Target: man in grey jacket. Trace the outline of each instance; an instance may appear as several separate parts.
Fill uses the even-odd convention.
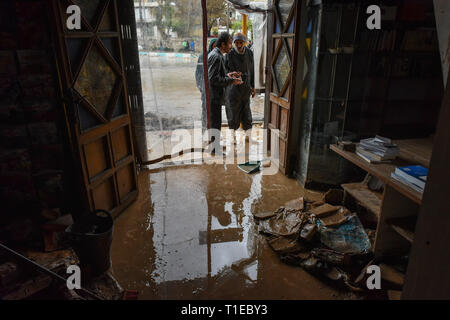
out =
[[[246,38],[242,33],[236,33],[233,39],[234,46],[225,58],[225,66],[227,70],[231,70],[239,72],[243,81],[243,84],[239,86],[228,87],[226,91],[226,111],[229,127],[232,131],[232,137],[234,137],[234,130],[238,130],[242,122],[242,127],[246,132],[247,139],[251,135],[252,121],[252,116],[250,106],[250,94],[253,98],[255,95],[254,70],[254,63],[253,52],[245,46]]]
[[[195,75],[197,88],[198,88],[201,94],[202,106],[202,132],[204,132],[207,128],[207,118],[206,103],[206,99],[204,79],[203,57],[203,53],[201,53],[198,58],[196,70]],[[210,40],[210,41],[207,53],[211,52],[214,48],[216,44],[217,38],[214,38]]]
[[[223,32],[219,36],[218,40],[216,42],[216,47],[209,53],[207,62],[208,66],[208,76],[210,91],[210,117],[212,133],[210,136],[210,142],[214,142],[212,153],[219,150],[220,144],[220,134],[222,118],[222,106],[224,103],[225,88],[231,85],[237,86],[241,84],[240,73],[236,72],[232,72],[226,73],[223,55],[231,50],[232,42],[232,38],[227,32]]]

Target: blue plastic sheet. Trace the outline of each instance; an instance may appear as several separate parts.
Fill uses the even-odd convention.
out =
[[[324,227],[319,219],[316,220],[320,235],[321,242],[329,248],[342,253],[355,254],[361,254],[368,253],[371,248],[371,244],[367,234],[364,229],[358,217],[354,214],[348,216],[346,222],[336,227]]]

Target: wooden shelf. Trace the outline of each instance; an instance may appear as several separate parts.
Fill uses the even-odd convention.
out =
[[[424,138],[420,139],[414,139],[394,140],[393,142],[399,146],[400,152],[399,157],[403,159],[407,159],[412,162],[414,162],[427,168],[429,167],[432,152],[433,142],[432,138]]]
[[[376,177],[382,181],[386,184],[391,186],[407,197],[415,202],[420,205],[422,200],[422,194],[390,177],[395,168],[398,167],[414,164],[417,164],[410,161],[401,159],[400,155],[396,160],[394,160],[390,163],[371,164],[367,162],[357,155],[356,153],[342,150],[337,147],[337,145],[330,145],[330,148],[335,152],[364,170]]]
[[[382,199],[382,195],[380,192],[376,192],[369,189],[366,184],[362,183],[348,183],[341,185],[344,190],[354,198],[363,206],[371,212],[375,214],[379,218],[380,216]]]
[[[414,235],[415,225],[417,220],[417,216],[408,216],[406,217],[394,218],[386,220],[387,225],[388,224],[398,233],[411,243],[412,243],[414,239]]]

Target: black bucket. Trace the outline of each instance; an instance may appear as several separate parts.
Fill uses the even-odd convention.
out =
[[[79,219],[79,220],[67,228],[66,231],[72,241],[73,249],[79,258],[81,266],[88,267],[92,276],[97,276],[102,274],[108,270],[111,266],[110,250],[112,241],[113,227],[113,219],[109,212],[102,210],[96,210],[96,211]]]

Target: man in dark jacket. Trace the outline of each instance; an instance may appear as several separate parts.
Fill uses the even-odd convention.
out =
[[[203,53],[201,53],[198,58],[196,70],[195,74],[196,82],[197,87],[201,93],[202,105],[202,131],[206,130],[207,126],[207,119],[206,102],[206,98],[204,84],[203,58]],[[217,38],[214,38],[210,40],[208,49],[208,53],[212,51],[212,49],[214,49]]]
[[[223,32],[219,36],[218,40],[216,42],[216,46],[208,55],[207,66],[208,64],[208,75],[210,94],[210,113],[211,129],[215,129],[210,136],[210,141],[214,143],[213,149],[217,151],[220,146],[220,134],[222,118],[222,106],[224,103],[225,88],[231,85],[237,86],[243,83],[238,72],[231,72],[227,73],[225,68],[223,54],[227,53],[230,51],[232,44],[232,38],[227,32]]]
[[[252,116],[250,106],[250,94],[253,98],[255,96],[254,81],[254,63],[253,52],[245,46],[246,38],[242,33],[237,33],[233,38],[234,47],[231,50],[225,57],[225,65],[226,69],[236,71],[241,73],[243,84],[239,86],[228,87],[226,94],[226,112],[228,120],[228,125],[231,130],[235,130],[239,129],[241,122],[243,128],[246,132],[247,139],[251,135],[252,121]]]

